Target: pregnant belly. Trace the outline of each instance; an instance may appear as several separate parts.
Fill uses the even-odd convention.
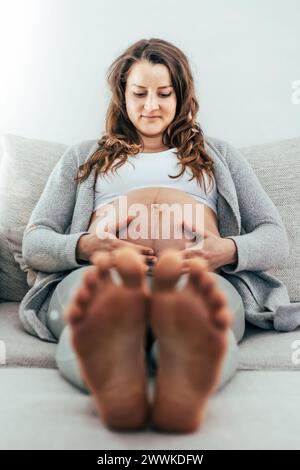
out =
[[[186,193],[176,189],[155,187],[134,190],[108,204],[101,206],[92,215],[88,231],[101,236],[108,231],[114,232],[116,222],[123,224],[128,215],[134,217],[127,227],[121,228],[117,236],[130,242],[153,248],[158,255],[163,250],[167,248],[174,248],[181,250],[191,245],[195,234],[193,228],[200,234],[206,229],[219,236],[217,216],[213,210]]]

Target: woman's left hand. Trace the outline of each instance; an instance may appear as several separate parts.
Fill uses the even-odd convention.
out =
[[[204,230],[202,235],[191,246],[181,251],[184,261],[184,268],[188,268],[188,261],[194,258],[200,257],[206,260],[208,266],[208,270],[212,272],[216,271],[219,267],[236,262],[236,247],[234,241],[230,239],[226,239],[216,235],[208,230]]]

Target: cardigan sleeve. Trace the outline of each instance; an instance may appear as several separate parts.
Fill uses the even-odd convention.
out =
[[[229,144],[226,144],[226,152],[225,157],[235,185],[239,206],[241,218],[242,233],[237,236],[229,236],[225,237],[233,240],[237,248],[237,263],[234,265],[227,265],[220,268],[227,273],[233,273],[245,270],[252,271],[261,271],[270,269],[281,265],[285,261],[289,254],[289,244],[286,230],[278,210],[268,195],[263,188],[251,165],[241,152]]]
[[[22,246],[22,255],[26,264],[36,270],[46,272],[55,272],[74,269],[83,265],[76,261],[76,249],[77,243],[80,237],[88,232],[80,232],[72,234],[65,234],[67,228],[70,224],[75,206],[77,182],[73,180],[77,171],[76,153],[75,146],[70,146],[58,161],[50,174],[40,198],[33,210],[24,232]]]

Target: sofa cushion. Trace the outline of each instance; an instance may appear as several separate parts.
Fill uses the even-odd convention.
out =
[[[19,264],[14,258],[12,249],[12,245],[4,232],[0,226],[0,302],[20,302],[28,290],[29,286],[27,284],[25,272],[21,271]]]
[[[6,351],[6,364],[1,366],[14,367],[18,366],[31,367],[56,368],[55,357],[56,344],[40,340],[24,331],[18,316],[19,303],[13,302],[0,303],[0,340],[4,343]]]
[[[0,241],[0,300],[5,301],[21,301],[28,289],[26,272],[22,271],[14,255],[13,247],[7,235],[7,230],[15,230],[21,227],[25,228],[34,207],[38,201],[48,178],[55,165],[67,147],[67,145],[8,134],[4,134],[1,141],[3,152],[0,171],[0,232],[1,236]]]
[[[13,228],[4,229],[2,234],[0,233],[5,240],[9,247],[9,259],[11,263],[11,257],[13,257],[16,263],[16,268],[28,274],[27,275],[26,282],[29,287],[33,286],[39,272],[27,265],[23,257],[22,250],[23,238],[25,229],[27,225],[22,226],[18,226]],[[8,299],[6,292],[6,300],[15,301],[20,301],[23,299]],[[2,287],[5,288],[5,286]],[[26,288],[27,291],[27,285]]]
[[[240,351],[239,369],[254,370],[264,369],[291,370],[300,370],[300,327],[293,331],[289,332],[281,332],[273,330],[265,330],[247,323],[244,336],[240,344],[239,353]]]
[[[277,208],[282,218],[288,234],[290,249],[290,254],[288,258],[282,266],[268,270],[277,277],[284,282],[288,290],[291,302],[300,302],[300,190],[300,138],[296,138],[273,143],[242,148],[241,151],[251,165],[265,190]]]
[[[136,449],[258,449],[299,449],[299,429],[300,413],[299,402],[300,374],[294,372],[268,371],[240,371],[220,390],[210,399],[204,421],[201,427],[193,433],[185,434],[159,433],[149,427],[139,432],[129,433],[112,431],[105,427],[97,414],[92,397],[78,390],[63,379],[57,370],[18,368],[0,368],[0,413],[2,421],[6,425],[0,427],[0,448],[9,450],[14,449],[115,449],[119,450]],[[149,397],[152,402],[154,384],[154,380],[150,379],[148,383]]]

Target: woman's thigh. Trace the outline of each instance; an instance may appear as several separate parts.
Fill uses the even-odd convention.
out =
[[[244,306],[242,298],[238,292],[232,284],[226,279],[219,274],[213,273],[216,278],[217,283],[219,288],[225,295],[227,299],[228,308],[231,313],[232,317],[232,321],[231,328],[235,337],[237,344],[241,341],[244,335],[245,327],[245,313]]]
[[[59,338],[65,325],[64,317],[64,313],[71,300],[79,287],[82,283],[84,273],[89,270],[93,268],[93,265],[80,267],[74,270],[69,274],[60,282],[58,284],[54,290],[49,304],[47,316],[47,325],[48,327],[57,339]]]

